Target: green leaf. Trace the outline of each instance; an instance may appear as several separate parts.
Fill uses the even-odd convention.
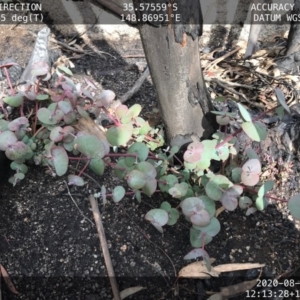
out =
[[[74,175],[68,175],[68,185],[84,186],[83,185],[85,184],[84,181],[81,177]]]
[[[123,199],[123,198],[125,195],[125,191],[124,187],[120,186],[118,186],[114,188],[113,193],[113,201],[116,203]]]
[[[278,101],[285,110],[290,114],[291,112],[290,113],[290,108],[288,106],[286,102],[285,97],[282,91],[280,90],[282,89],[276,88],[275,91]]]
[[[210,222],[207,226],[201,227],[193,225],[194,228],[200,230],[201,230],[201,232],[209,236],[213,237],[217,235],[220,231],[221,230],[221,226],[219,220],[215,217],[213,217],[210,221]]]
[[[40,122],[47,125],[53,125],[57,124],[59,120],[63,117],[63,112],[60,110],[56,110],[56,111],[53,115],[53,112],[46,108],[40,108],[37,113],[37,116]]]
[[[138,189],[135,193],[135,196],[139,204],[140,202],[141,204],[141,193]]]
[[[166,225],[169,219],[168,214],[165,210],[161,209],[153,209],[149,211],[148,211],[146,215],[145,214],[145,219],[151,222],[154,227],[160,232],[163,233],[163,229],[162,226]]]
[[[88,113],[87,113],[85,109],[78,105],[76,107],[77,111],[84,119],[88,120],[90,118]]]
[[[171,174],[163,176],[160,178],[159,187],[162,192],[168,192],[170,188],[174,186],[177,182],[178,184],[178,178],[174,175]],[[162,182],[165,181],[166,183],[166,184]]]
[[[171,208],[172,208],[170,204],[166,201],[164,201],[163,203],[162,201],[160,208],[166,211],[166,212],[170,212]]]
[[[144,161],[148,158],[149,150],[147,146],[144,143],[140,142],[136,142],[130,146],[127,152],[129,154],[131,154],[136,153],[137,155],[138,162],[140,162]],[[127,166],[131,166],[135,163],[136,159],[135,157],[127,157],[125,158]]]
[[[243,171],[242,168],[238,167],[234,168],[231,172],[233,173],[231,175],[233,182],[240,183],[241,181],[241,175]]]
[[[212,237],[207,235],[201,234],[203,233],[199,230],[193,227],[191,227],[190,230],[190,242],[192,246],[192,247],[197,248],[202,247],[203,244],[206,245],[212,241]]]
[[[60,101],[58,102],[58,106],[63,113],[66,114],[70,113],[73,109],[72,105],[69,100],[65,101]]]
[[[273,187],[275,182],[273,181],[269,181],[265,182],[259,189],[258,192],[258,196],[262,197],[263,196],[267,194],[270,190],[272,190]]]
[[[21,164],[15,161],[13,161],[10,165],[11,169],[13,170],[17,170],[17,171],[22,173],[25,174],[27,173],[28,169],[28,168],[25,164]]]
[[[49,95],[45,94],[41,94],[36,96],[36,100],[42,101],[47,100],[49,99]]]
[[[17,142],[18,140],[16,136],[13,132],[9,131],[5,131],[1,133],[0,134],[0,149],[1,151],[5,151],[9,146]]]
[[[6,149],[5,153],[8,159],[9,158],[11,160],[17,160],[22,158],[26,155],[29,150],[28,146],[22,142],[20,141],[19,141],[11,145]]]
[[[267,131],[265,127],[262,123],[258,122],[245,122],[243,123],[242,124],[242,128],[247,135],[253,140],[257,142],[259,142],[266,139],[267,135]]]
[[[18,94],[11,96],[4,97],[3,100],[5,103],[13,107],[18,107],[22,104],[23,100],[23,94],[22,96],[19,92]]]
[[[288,202],[288,209],[289,209],[291,214],[295,219],[300,220],[300,194],[295,194]]]
[[[241,197],[239,199],[239,207],[242,209],[246,209],[250,206],[251,206],[253,202],[249,197],[245,196]]]
[[[65,73],[66,74],[70,76],[74,75],[73,74],[71,70],[66,67],[62,65],[58,66],[58,68],[59,69]]]
[[[225,176],[221,175],[215,175],[209,180],[205,187],[205,191],[206,191],[208,197],[214,200],[220,200],[224,192],[224,190],[226,190],[233,185]]]
[[[168,192],[174,198],[180,198],[186,195],[188,188],[188,184],[185,182],[183,182],[178,184],[178,183],[173,186],[175,187],[170,188]]]
[[[79,150],[80,152],[88,157],[93,158],[103,158],[105,154],[105,149],[103,144],[100,139],[93,135],[85,135],[87,136],[82,136],[76,137],[75,142],[75,149]]]
[[[140,171],[142,172],[146,175],[147,179],[153,179],[155,178],[157,174],[156,170],[152,164],[147,161],[141,161],[141,162],[137,164],[135,168]]]
[[[114,146],[118,146],[126,144],[130,139],[132,135],[133,130],[133,126],[130,124],[125,124],[118,126],[114,126],[110,127],[106,133],[106,137],[109,143]]]
[[[59,146],[55,147],[54,146],[51,150],[51,153],[53,161],[53,162],[55,169],[57,175],[60,176],[64,175],[67,171],[69,162],[69,159],[65,149],[63,147]]]
[[[241,114],[242,117],[244,121],[249,122],[251,122],[252,119],[250,113],[246,110],[242,104],[238,103],[237,104],[237,105]]]
[[[205,206],[205,210],[209,213],[210,218],[211,218],[215,215],[216,207],[215,209],[216,205],[216,202],[211,199],[208,197],[204,195],[199,196],[200,200],[201,199]]]
[[[257,197],[256,200],[256,208],[260,211],[264,210],[267,207],[268,203],[267,199],[264,197]]]
[[[174,208],[172,208],[168,214],[169,215],[169,219],[167,223],[167,225],[171,226],[177,223],[177,219],[178,220],[180,215],[179,214],[178,210]]]
[[[142,109],[141,105],[137,104],[135,104],[129,108],[128,113],[132,113],[132,118],[134,118],[138,117],[138,116],[140,113]]]
[[[127,176],[127,183],[131,189],[137,190],[143,187],[146,183],[146,181],[147,179],[145,174],[137,170],[132,170]]]
[[[58,126],[59,127],[55,127],[51,130],[50,135],[50,139],[55,142],[58,142],[62,140],[64,136],[62,127]]]
[[[94,158],[90,160],[89,167],[96,175],[102,176],[104,173],[105,168],[105,164],[101,158]]]
[[[154,178],[147,178],[146,182],[144,186],[142,188],[143,193],[150,197],[155,192],[157,188],[157,180]]]

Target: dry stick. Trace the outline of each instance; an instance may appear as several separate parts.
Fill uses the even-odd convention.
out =
[[[242,84],[241,84],[234,82],[226,81],[221,79],[213,78],[206,76],[205,75],[204,80],[210,82],[215,82],[219,84],[219,83],[228,85],[229,86],[236,87],[240,87],[252,90],[256,88],[253,86]]]
[[[87,51],[76,48],[70,46],[66,43],[59,41],[54,38],[50,38],[50,42],[54,43],[74,52],[82,54],[92,55],[94,53],[91,51]],[[37,37],[37,36],[34,32],[28,31],[28,33],[35,37]]]
[[[211,68],[215,67],[215,65],[216,65],[228,57],[232,55],[241,49],[241,47],[237,47],[237,48],[227,53],[221,57],[216,59],[217,60],[215,60],[205,68],[205,72],[206,71]]]
[[[53,38],[51,38],[50,41],[59,45],[65,48],[74,52],[82,54],[92,55],[95,54],[91,51],[83,50],[73,47],[69,46],[68,44],[57,40]]]
[[[102,250],[106,266],[107,271],[115,300],[121,300],[121,297],[118,288],[112,264],[105,235],[103,224],[102,224],[100,212],[96,201],[93,195],[90,195],[89,198],[93,213],[93,214],[97,229],[100,240],[100,243]]]
[[[121,96],[119,100],[123,103],[127,101],[129,99],[138,91],[145,80],[149,75],[150,74],[148,66],[144,71],[140,78],[138,79],[132,88],[123,95]]]
[[[130,55],[124,55],[121,57],[126,58],[143,58],[146,56],[142,54],[132,54]]]

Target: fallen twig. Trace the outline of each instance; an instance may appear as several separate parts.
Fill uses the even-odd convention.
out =
[[[238,47],[237,48],[227,53],[221,57],[218,58],[211,63],[206,66],[205,71],[209,70],[208,69],[212,68],[219,63],[228,57],[239,51],[242,48]]]
[[[130,55],[123,55],[122,58],[145,58],[145,55],[141,54],[134,54]]]
[[[97,202],[96,201],[93,195],[90,195],[89,198],[92,209],[93,214],[100,241],[100,243],[102,250],[105,262],[107,271],[115,300],[121,300],[120,292],[119,292],[112,263],[110,256],[103,226],[100,213]]]
[[[78,206],[76,202],[73,198],[70,192],[67,182],[65,182],[68,192],[68,194],[78,210],[84,218],[85,219],[86,219],[93,225],[95,224],[87,217],[86,217],[82,211]]]
[[[150,74],[149,70],[148,66],[144,71],[143,73],[130,90],[129,90],[123,95],[118,99],[123,103],[127,101],[129,99],[138,91],[145,80],[149,75]]]

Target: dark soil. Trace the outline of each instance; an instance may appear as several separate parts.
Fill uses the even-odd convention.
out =
[[[98,193],[103,184],[109,190],[119,184],[119,180],[108,169],[101,178],[89,173],[98,184],[86,177],[86,184],[83,188],[66,186],[66,177],[53,178],[42,168],[32,166],[24,179],[14,188],[6,181],[1,183],[0,198],[0,262],[6,269],[20,295],[14,295],[2,280],[2,299],[82,299],[93,300],[113,298],[88,198],[90,194]],[[141,205],[131,198],[124,199],[117,205],[110,201],[104,207],[100,199],[100,209],[111,256],[120,292],[128,287],[141,286],[146,289],[134,295],[128,299],[207,299],[206,291],[218,291],[221,286],[226,286],[259,277],[257,273],[245,272],[234,273],[230,272],[218,279],[207,280],[181,279],[174,285],[176,277],[181,268],[191,263],[183,260],[184,255],[192,249],[189,242],[189,224],[182,219],[176,225],[167,227],[163,236],[143,218],[150,208],[160,206],[161,202],[167,200],[175,205],[179,204],[173,199],[156,194],[151,198],[143,198]],[[267,210],[247,217],[238,209],[232,213],[223,212],[219,218],[222,225],[221,231],[206,248],[211,257],[216,259],[216,264],[254,262],[267,264],[263,275],[294,279],[300,284],[299,229],[290,217],[284,205],[276,204],[268,206]],[[96,81],[101,88],[113,90],[119,96],[124,94],[140,76],[138,69],[122,71],[120,68],[139,61],[145,63],[145,58],[121,58],[129,49],[131,54],[141,54],[141,45],[139,41],[135,43],[120,43],[113,48],[104,41],[93,41],[101,50],[112,54],[106,60],[87,56],[74,60],[76,67],[74,72],[79,81],[85,76]],[[9,37],[8,31],[3,33],[0,42],[2,60],[11,55],[24,66],[33,46],[32,37],[26,33],[26,29],[17,27]],[[147,112],[156,106],[155,93],[150,81],[147,81],[127,105],[139,102]],[[101,71],[109,71],[120,69],[113,75],[99,75]],[[233,299],[245,299],[245,294]],[[22,43],[14,48],[14,42]],[[5,34],[7,43],[2,43]],[[297,299],[291,296],[285,299]],[[299,192],[294,189],[291,194]],[[19,49],[24,49],[22,54]]]

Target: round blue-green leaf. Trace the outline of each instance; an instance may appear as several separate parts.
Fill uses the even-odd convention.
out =
[[[125,191],[124,187],[120,186],[116,186],[118,187],[115,187],[112,194],[113,194],[113,201],[116,203],[123,199],[123,198],[125,195]]]
[[[126,144],[130,139],[132,135],[133,130],[133,126],[130,124],[123,124],[119,126],[114,126],[110,127],[106,133],[106,137],[109,143],[114,146],[118,146]]]
[[[198,197],[203,201],[203,202],[205,206],[205,210],[209,213],[211,219],[215,214],[216,208],[215,209],[216,205],[216,202],[211,199],[208,197],[204,195],[202,195]]]
[[[105,168],[105,164],[101,158],[94,158],[90,160],[89,167],[94,173],[100,176],[102,176],[104,172]]]
[[[143,193],[150,197],[156,190],[157,188],[157,180],[154,178],[149,178],[146,176],[147,179],[145,184],[142,188]]]
[[[209,236],[213,237],[219,233],[221,228],[220,222],[219,222],[217,218],[213,217],[210,221],[210,223],[206,226],[202,227],[193,225],[194,228],[198,230],[201,230],[201,232]]]
[[[147,161],[143,161],[139,163],[138,163],[135,168],[140,171],[144,173],[147,177],[149,179],[154,179],[156,177],[157,173],[155,168],[152,164]]]
[[[58,106],[63,113],[66,114],[70,113],[73,109],[72,105],[71,105],[70,101],[59,101],[58,104]]]
[[[5,103],[13,107],[18,107],[22,104],[23,100],[23,96],[20,94],[16,94],[16,95],[4,97],[3,100]]]
[[[145,219],[151,222],[154,227],[160,232],[163,233],[163,229],[162,226],[166,225],[169,219],[168,214],[165,210],[161,209],[153,209],[149,211],[148,211],[146,215],[145,214]]]
[[[40,122],[47,125],[55,125],[58,121],[57,115],[51,115],[54,113],[48,109],[43,107],[44,108],[40,108],[37,113],[37,116]],[[63,114],[61,111],[60,112]]]
[[[75,139],[75,148],[78,150],[83,154],[91,158],[100,158],[104,157],[105,153],[105,149],[103,144],[100,139],[93,135],[88,135],[84,136],[80,136]]]
[[[16,136],[13,132],[9,131],[5,131],[1,133],[0,134],[0,150],[4,151],[11,145],[17,142],[18,140]]]
[[[19,141],[8,147],[7,148],[5,152],[6,156],[11,160],[17,160],[22,158],[26,155],[29,150],[27,149],[29,149],[27,145],[21,141]]]
[[[168,192],[170,188],[174,186],[177,182],[178,184],[178,178],[174,175],[171,174],[163,176],[160,178],[159,187],[162,192]],[[163,182],[165,181],[166,183]]]
[[[85,184],[84,181],[81,177],[74,175],[68,175],[68,185],[84,186],[83,185]]]
[[[166,212],[170,212],[171,208],[172,208],[170,204],[166,201],[164,201],[163,203],[162,201],[160,208],[166,211]]]
[[[246,196],[242,196],[244,197],[240,197],[239,200],[239,207],[242,209],[246,209],[250,207],[248,206],[251,206],[253,202],[254,201],[250,200],[252,199]]]
[[[28,168],[25,164],[21,164],[15,161],[13,161],[10,165],[11,169],[13,170],[17,170],[17,171],[22,173],[25,174],[27,173],[28,169]]]
[[[241,175],[243,171],[242,168],[238,167],[236,169],[235,167],[232,171],[232,175],[231,173],[232,180],[236,183],[240,183],[241,181]]]
[[[36,100],[42,101],[47,100],[49,99],[49,95],[45,94],[41,94],[36,96]]]
[[[168,214],[169,216],[169,221],[168,219],[167,225],[171,226],[177,223],[177,219],[178,220],[180,215],[179,214],[178,210],[175,208],[171,208],[171,209]]]
[[[228,178],[222,175],[216,175],[212,177],[205,186],[205,190],[208,197],[216,201],[221,199],[223,194],[223,191],[227,189],[233,185],[228,179]]]
[[[131,189],[137,190],[143,187],[146,183],[147,179],[145,174],[137,170],[132,170],[127,176],[127,183]]]
[[[180,205],[182,209],[182,211],[185,216],[189,216],[189,217],[198,212],[205,209],[205,206],[203,202],[200,198],[196,197],[189,197],[182,201]]]
[[[64,133],[62,127],[58,126],[56,127],[55,127],[51,130],[50,135],[50,139],[55,142],[58,142],[62,140],[64,136]]]
[[[58,147],[54,147],[51,149],[51,153],[55,170],[55,171],[58,176],[62,176],[63,175],[67,172],[69,160],[68,156],[65,149],[63,147],[59,146],[56,146]]]
[[[135,153],[137,154],[137,161],[140,162],[144,161],[148,158],[149,150],[147,146],[144,143],[140,142],[136,142],[130,146],[127,152],[128,153],[132,154]],[[136,158],[134,157],[126,157],[125,160],[126,160],[126,164],[129,166],[133,165],[136,160]]]
[[[192,227],[191,229],[190,227],[190,242],[192,246],[196,248],[201,247],[202,247],[203,244],[206,245],[212,241],[212,237],[204,234],[203,235],[201,231],[196,229]],[[187,259],[189,258],[185,258],[183,259]],[[191,258],[188,259],[192,259],[192,256]]]
[[[289,209],[291,214],[295,219],[300,220],[300,194],[295,194],[288,202],[288,209]]]
[[[87,113],[85,109],[78,105],[76,107],[77,111],[84,119],[88,120],[90,118],[88,113]]]
[[[5,120],[1,119],[0,119],[0,131],[6,131],[8,128],[8,124],[11,123]]]

